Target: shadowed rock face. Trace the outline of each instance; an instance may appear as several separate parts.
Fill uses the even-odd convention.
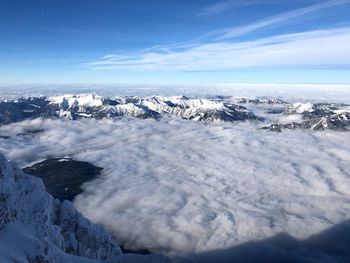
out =
[[[87,162],[76,161],[69,158],[52,158],[54,159],[49,159],[25,168],[23,170],[25,173],[39,177],[42,179],[47,190],[52,196],[62,201],[66,200],[72,201],[76,195],[80,194],[83,191],[81,187],[82,184],[95,178],[101,174],[102,168],[93,165]]]
[[[50,105],[48,101],[43,97],[39,97],[35,98],[23,98],[13,101],[0,101],[0,124],[10,124],[10,123],[22,121],[26,119],[32,119],[40,117],[48,117],[53,116],[58,109],[57,105]]]

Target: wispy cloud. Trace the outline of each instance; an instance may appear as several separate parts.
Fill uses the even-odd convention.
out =
[[[168,50],[167,52],[154,50],[139,53],[139,54],[110,55],[106,56],[99,60],[85,64],[91,69],[104,70],[149,71],[201,71],[224,70],[251,67],[284,66],[308,66],[331,65],[350,65],[350,30],[350,26],[345,28],[314,31],[300,33],[275,36],[252,41],[234,43],[222,41],[214,43],[198,45],[187,49],[183,51],[174,51]]]
[[[263,1],[255,0],[226,0],[224,1],[219,1],[213,4],[207,6],[202,9],[197,15],[198,17],[205,16],[216,15],[225,12],[229,11],[236,8],[248,6],[267,4],[282,4],[286,2],[282,0],[267,0]],[[296,2],[304,3],[304,4],[308,2],[321,2],[318,0],[294,0],[294,4]]]
[[[350,3],[350,0],[331,0],[287,12],[259,21],[239,27],[228,28],[210,32],[191,41],[174,44],[156,46],[128,54],[113,54],[85,64],[88,68],[100,70],[135,71],[206,71],[225,70],[252,67],[297,66],[313,66],[350,65],[350,27],[340,27],[289,34],[282,34],[249,41],[238,41],[238,37],[261,29],[286,23],[296,19],[300,21],[305,18],[310,18],[322,11]]]
[[[328,1],[298,9],[280,14],[275,16],[270,17],[266,19],[250,24],[239,27],[235,27],[219,31],[223,33],[218,39],[227,39],[244,35],[251,32],[264,28],[285,22],[290,21],[295,18],[304,17],[311,14],[319,12],[323,10],[339,6],[341,5],[350,4],[350,0],[332,0]]]
[[[205,16],[212,15],[224,12],[229,10],[235,7],[245,5],[249,5],[253,2],[252,1],[248,1],[230,0],[226,0],[228,1],[223,1],[217,2],[202,9],[198,15],[199,16]]]

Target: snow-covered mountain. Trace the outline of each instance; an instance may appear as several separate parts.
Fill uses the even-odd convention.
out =
[[[350,112],[343,112],[345,113],[333,114],[327,116],[316,118],[298,123],[299,122],[295,122],[284,124],[274,124],[262,128],[265,129],[275,131],[280,131],[283,129],[304,129],[319,130],[317,131],[330,129],[333,130],[339,130],[346,131],[350,125]]]
[[[133,255],[123,255],[118,243],[100,226],[91,222],[75,210],[72,204],[68,201],[61,202],[47,193],[41,179],[23,173],[21,169],[12,161],[7,161],[4,156],[0,154],[0,262],[60,262],[64,263],[73,262],[85,263],[100,262],[166,262],[162,256],[154,255],[145,256]]]
[[[271,130],[276,131],[280,131],[283,129],[298,129],[325,130],[329,129],[334,130],[344,131],[348,129],[350,125],[350,110],[348,105],[325,103],[295,103],[285,108],[283,114],[287,116],[301,116],[301,122],[279,123],[275,123],[269,126],[263,127],[263,129]]]
[[[131,116],[139,118],[156,118],[168,114],[191,120],[202,121],[231,121],[257,119],[255,115],[244,107],[220,100],[198,99],[190,99],[182,96],[176,97],[127,97],[103,98],[96,95],[88,94],[86,95],[65,95],[47,98],[45,97],[21,98],[16,100],[0,102],[0,124],[6,124],[24,120],[30,118],[44,117],[73,119],[86,118],[94,118],[98,119],[105,118],[111,118],[121,116]]]
[[[59,118],[73,120],[85,118],[99,119],[108,118],[114,118],[126,116],[144,119],[149,118],[157,119],[163,116],[174,116],[189,120],[209,122],[230,122],[250,120],[254,120],[270,124],[262,128],[267,130],[298,129],[296,128],[319,130],[331,129],[336,130],[346,130],[349,125],[350,106],[344,104],[303,102],[299,103],[289,103],[280,99],[263,97],[254,99],[244,98],[224,97],[188,98],[184,96],[174,96],[170,97],[154,96],[149,97],[125,96],[106,98],[92,94],[86,94],[74,95],[66,94],[61,96],[45,97],[30,97],[0,101],[0,126],[29,119],[42,118]]]
[[[253,99],[252,99],[241,97],[243,98],[233,98],[233,100],[231,100],[235,103],[246,104],[250,103],[251,104],[266,104],[270,105],[271,104],[286,104],[288,103],[282,100],[277,98],[262,97]]]
[[[308,120],[320,117],[328,116],[334,114],[337,109],[337,105],[328,103],[294,103],[286,108],[284,112],[285,115],[294,115],[298,114],[302,115],[303,119],[308,119]]]

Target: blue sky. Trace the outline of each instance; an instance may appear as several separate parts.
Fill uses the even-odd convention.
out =
[[[208,0],[73,0],[0,0],[0,83],[159,83],[175,84],[207,83],[350,83],[350,0],[226,0],[222,1]]]

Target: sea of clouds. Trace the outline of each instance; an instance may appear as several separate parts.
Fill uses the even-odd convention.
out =
[[[177,95],[195,97],[217,96],[218,95],[240,97],[254,98],[264,96],[281,98],[289,102],[298,101],[339,102],[350,103],[350,85],[346,84],[246,84],[217,83],[215,84],[179,85],[141,85],[111,84],[107,85],[79,84],[74,85],[54,84],[51,85],[45,84],[40,85],[36,84],[0,84],[0,100],[13,99],[25,96],[50,96],[61,95],[67,93],[73,94],[92,93],[100,95],[104,97],[123,96],[172,96]]]
[[[87,161],[104,168],[102,177],[84,185],[85,192],[77,197],[74,202],[75,207],[92,221],[103,224],[122,244],[131,249],[148,249],[152,251],[190,254],[232,247],[247,241],[264,239],[282,232],[288,233],[294,237],[303,239],[350,218],[350,154],[349,133],[329,131],[319,132],[304,130],[288,130],[278,133],[260,130],[256,122],[216,123],[195,122],[172,117],[164,117],[159,120],[126,118],[102,120],[85,119],[76,121],[37,119],[0,127],[0,134],[12,138],[0,138],[0,151],[23,166],[51,157],[69,156],[79,160]],[[37,134],[29,132],[43,130]]]

